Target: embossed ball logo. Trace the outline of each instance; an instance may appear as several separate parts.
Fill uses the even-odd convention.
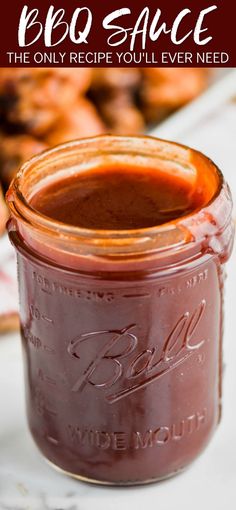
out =
[[[158,338],[157,345],[144,349],[137,336],[138,324],[131,324],[121,330],[105,330],[89,332],[78,336],[69,342],[68,353],[74,358],[81,362],[83,348],[90,346],[89,352],[91,356],[86,365],[81,371],[72,387],[72,392],[82,392],[86,385],[90,385],[104,392],[106,401],[112,404],[153,383],[183,363],[202,347],[207,339],[198,339],[197,330],[206,309],[206,301],[202,300],[198,306],[192,313],[188,312],[184,313],[175,323],[168,335],[163,338]]]

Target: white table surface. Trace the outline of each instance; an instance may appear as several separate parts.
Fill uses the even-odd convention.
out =
[[[24,411],[24,392],[22,370],[20,341],[18,333],[0,339],[0,510],[91,510],[95,508],[99,510],[141,509],[170,510],[177,507],[183,510],[211,509],[218,510],[234,510],[236,506],[236,401],[235,397],[236,385],[236,343],[235,339],[236,323],[236,249],[228,265],[228,278],[226,288],[224,353],[226,368],[224,376],[224,409],[222,422],[210,445],[198,460],[184,473],[161,483],[143,487],[131,488],[109,488],[92,486],[64,477],[47,466],[34,445],[27,428]],[[210,116],[207,120],[175,138],[207,153],[222,169],[232,189],[236,204],[236,104],[229,104]]]

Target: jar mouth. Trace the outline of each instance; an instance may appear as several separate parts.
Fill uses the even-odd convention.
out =
[[[12,182],[7,193],[7,199],[13,217],[34,229],[43,231],[55,237],[68,239],[72,241],[92,245],[105,250],[111,247],[120,252],[122,247],[140,245],[141,250],[148,243],[160,249],[181,246],[192,241],[194,236],[191,227],[192,223],[197,223],[199,214],[209,209],[219,196],[224,186],[224,181],[222,173],[214,163],[200,152],[182,145],[148,136],[125,136],[102,135],[95,137],[81,139],[65,143],[43,152],[27,161],[21,168]],[[44,175],[44,179],[49,179],[52,174],[68,171],[70,176],[75,168],[91,169],[91,161],[99,163],[99,159],[108,157],[117,162],[135,159],[137,165],[145,166],[147,159],[154,166],[157,161],[165,166],[175,165],[175,170],[192,174],[195,180],[201,176],[203,186],[209,187],[208,199],[204,205],[186,215],[165,223],[155,226],[136,229],[116,230],[91,229],[75,226],[58,221],[42,214],[31,207],[29,198],[33,188],[38,185],[40,173]]]

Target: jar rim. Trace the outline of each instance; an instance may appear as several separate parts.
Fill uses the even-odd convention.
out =
[[[94,246],[108,248],[123,248],[131,242],[133,246],[140,244],[144,246],[148,240],[153,242],[158,237],[169,236],[177,241],[168,244],[168,250],[172,247],[178,248],[194,240],[188,224],[197,221],[199,213],[210,207],[220,194],[224,185],[224,178],[218,167],[206,156],[199,151],[178,143],[149,136],[125,136],[109,134],[75,140],[58,145],[35,156],[24,163],[11,183],[7,195],[8,203],[13,217],[17,217],[18,220],[27,223],[29,227],[43,230],[51,233],[54,237],[64,237],[81,243],[91,241]],[[210,167],[216,178],[216,189],[208,203],[177,219],[155,226],[137,229],[119,230],[89,229],[66,224],[44,215],[33,209],[21,190],[21,184],[25,177],[32,169],[54,161],[59,157],[69,158],[69,154],[77,150],[95,148],[99,152],[102,144],[107,144],[112,148],[115,143],[126,147],[127,155],[131,149],[135,152],[135,144],[143,145],[144,152],[155,150],[159,158],[162,150],[164,155],[170,156],[172,151],[175,156],[179,152],[193,168],[197,169],[196,163],[191,162],[191,158],[194,154],[206,167]]]

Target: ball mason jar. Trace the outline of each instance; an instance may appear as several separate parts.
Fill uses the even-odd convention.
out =
[[[184,146],[148,137],[125,137],[103,136],[68,143],[38,155],[25,164],[11,184],[7,197],[11,215],[8,225],[9,236],[17,252],[20,302],[21,331],[23,348],[28,423],[35,442],[45,458],[63,472],[79,479],[102,484],[141,484],[169,477],[185,468],[204,450],[216,428],[221,415],[222,343],[224,266],[231,252],[233,235],[231,195],[221,173],[212,161],[197,151]],[[49,181],[105,164],[113,165],[117,162],[162,169],[168,172],[177,172],[190,180],[193,190],[200,186],[205,192],[205,205],[192,213],[160,226],[136,230],[117,231],[91,230],[67,225],[44,216],[31,208],[29,198]]]

